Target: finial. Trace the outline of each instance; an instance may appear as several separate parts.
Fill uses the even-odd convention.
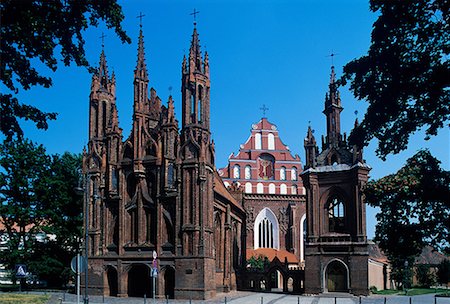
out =
[[[331,64],[333,68],[334,66],[334,57],[338,55],[338,54],[333,52],[333,50],[332,50],[330,55],[329,55],[326,57],[331,57]]]
[[[107,37],[102,31],[102,35],[98,38],[100,38],[102,42],[102,51],[104,51],[104,38]]]
[[[139,18],[140,20],[140,27],[142,30],[142,19],[145,15],[140,12],[140,14],[135,18]]]
[[[199,12],[200,11],[196,11],[195,7],[194,10],[191,14],[190,12],[190,15],[193,15],[194,21],[194,28],[196,25],[196,16]]]
[[[267,117],[266,116],[266,111],[270,109],[266,107],[264,103],[263,106],[259,109],[263,111],[263,118]]]

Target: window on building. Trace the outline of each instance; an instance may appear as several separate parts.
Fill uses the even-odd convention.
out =
[[[260,194],[264,193],[264,187],[262,183],[258,183],[257,186],[257,193]]]
[[[345,205],[339,198],[335,197],[330,200],[328,207],[329,227],[329,231],[332,232],[336,232],[341,233],[345,232]]]
[[[251,166],[249,165],[248,164],[245,168],[245,179],[251,179]]]
[[[279,249],[279,226],[278,221],[276,217],[272,211],[268,208],[263,208],[256,217],[254,227],[254,249],[263,248],[270,248]]]
[[[245,185],[245,193],[252,193],[252,184],[249,182],[248,181]]]
[[[275,184],[271,183],[270,185],[269,183],[269,194],[275,194],[276,189]]]
[[[296,167],[292,167],[291,170],[291,180],[296,181],[297,179],[297,169]]]
[[[197,107],[198,115],[198,122],[201,123],[202,121],[202,107],[203,93],[203,89],[201,85],[199,85],[198,88],[198,109]]]
[[[296,185],[292,185],[291,188],[291,193],[294,195],[298,194],[297,193],[297,186]]]
[[[261,135],[260,133],[256,133],[255,136],[255,149],[261,149]]]
[[[225,181],[224,184],[226,188],[230,187],[230,183]]]
[[[270,133],[268,135],[268,149],[270,150],[274,150],[275,148],[275,143],[274,134]]]
[[[238,165],[234,165],[233,170],[233,178],[239,179],[240,177],[240,166]]]
[[[169,163],[167,167],[167,184],[170,188],[174,187],[174,167],[172,163]]]
[[[287,194],[287,188],[286,184],[281,184],[280,187],[280,194]]]
[[[282,166],[280,169],[280,180],[286,180],[286,167]]]

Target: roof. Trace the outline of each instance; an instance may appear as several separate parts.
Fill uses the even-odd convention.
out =
[[[244,210],[240,203],[237,202],[227,189],[223,183],[223,182],[217,171],[215,171],[214,174],[214,180],[215,178],[214,187],[214,191],[218,194],[227,199],[231,204],[235,206],[239,209],[243,211]]]
[[[369,242],[368,247],[369,258],[375,261],[386,264],[388,263],[388,260],[386,256],[382,251],[377,244],[373,242]]]
[[[292,253],[285,250],[279,250],[271,248],[259,248],[257,249],[247,249],[246,251],[247,259],[253,256],[253,257],[257,257],[261,255],[267,257],[271,262],[276,256],[280,261],[280,262],[284,263],[284,262],[287,257],[287,262],[290,264],[294,264],[292,263],[298,264],[299,261],[297,257]]]
[[[417,257],[416,256],[415,263],[418,264],[432,265],[436,265],[440,264],[442,261],[446,260],[450,260],[450,258],[445,256],[445,255],[437,251],[432,247],[431,246],[428,246],[424,247],[421,254]]]

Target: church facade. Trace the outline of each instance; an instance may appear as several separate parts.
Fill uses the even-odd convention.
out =
[[[250,136],[237,155],[231,154],[227,167],[216,171],[214,143],[211,139],[210,124],[210,79],[208,53],[202,54],[197,30],[194,26],[188,57],[183,57],[181,84],[181,126],[176,119],[174,101],[170,95],[165,105],[150,84],[144,50],[144,36],[141,28],[138,41],[137,62],[134,74],[133,122],[131,133],[125,138],[120,127],[116,102],[116,83],[114,73],[109,74],[105,54],[101,53],[99,67],[92,79],[89,102],[89,147],[83,154],[83,171],[85,178],[85,212],[89,215],[84,224],[88,229],[89,275],[88,288],[94,293],[116,296],[149,296],[155,291],[158,297],[204,299],[211,298],[218,292],[240,289],[275,290],[312,293],[339,291],[368,294],[368,260],[363,189],[370,169],[362,158],[362,150],[349,146],[340,131],[340,114],[342,108],[333,68],[324,113],[327,118],[327,135],[323,139],[320,153],[310,127],[305,140],[306,159],[304,164],[281,140],[276,125],[263,118],[252,127]],[[269,273],[258,275],[248,270],[248,257],[270,256],[270,268],[264,269]],[[151,275],[156,275],[154,286]]]
[[[216,292],[236,289],[235,270],[245,262],[242,244],[245,216],[244,208],[227,191],[215,169],[215,153],[210,131],[210,86],[208,53],[202,55],[197,30],[194,26],[189,54],[182,62],[182,122],[180,128],[174,114],[174,102],[170,96],[167,105],[163,105],[155,90],[149,87],[149,79],[145,59],[143,34],[141,29],[138,42],[138,57],[134,75],[133,124],[131,134],[124,138],[119,124],[115,92],[116,86],[114,74],[109,75],[104,52],[100,55],[100,65],[92,80],[90,99],[88,148],[83,157],[83,169],[86,179],[86,203],[89,220],[83,224],[89,228],[89,275],[88,288],[97,293],[121,296],[150,296],[155,288],[158,297],[205,299],[214,296]],[[155,287],[150,276],[154,267],[158,269]],[[159,256],[153,262],[153,252]]]

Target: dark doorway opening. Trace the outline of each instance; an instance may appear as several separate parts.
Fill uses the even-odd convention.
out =
[[[152,281],[150,275],[150,268],[142,264],[137,265],[133,265],[128,273],[128,297],[143,297],[145,294],[148,298],[152,296],[152,290],[153,286]]]
[[[329,292],[348,292],[347,275],[347,270],[345,266],[342,262],[337,261],[333,261],[328,265],[326,273],[327,277],[327,287]]]
[[[164,293],[166,298],[169,297],[167,298],[173,299],[174,297],[175,277],[175,271],[172,267],[168,267],[165,269],[164,276]]]
[[[117,296],[118,292],[118,277],[117,270],[113,267],[109,266],[107,269],[107,276],[109,291],[109,296]]]

